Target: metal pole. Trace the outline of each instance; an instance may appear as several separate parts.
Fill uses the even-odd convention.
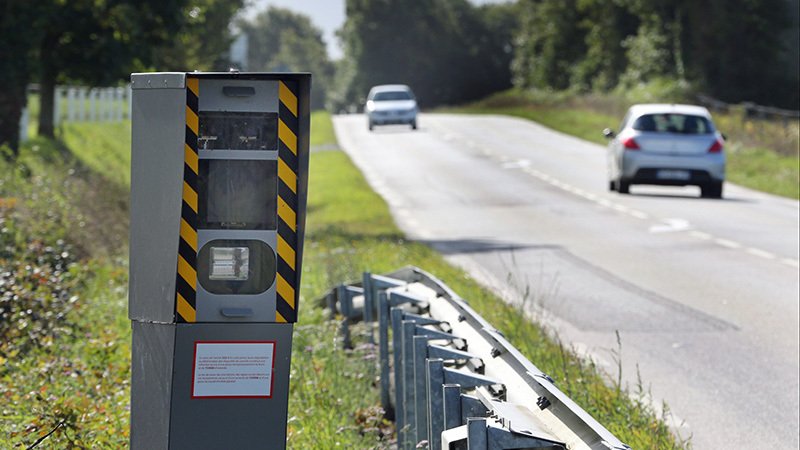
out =
[[[402,365],[404,374],[403,377],[403,391],[404,397],[403,401],[405,414],[403,422],[404,428],[402,435],[402,448],[406,448],[415,446],[417,442],[412,442],[416,437],[416,419],[414,379],[414,367],[413,363],[414,345],[413,339],[416,326],[415,322],[403,320],[402,322],[403,360]]]
[[[425,365],[427,357],[428,336],[413,336],[413,361],[414,383],[414,405],[416,421],[415,430],[415,445],[425,439],[427,434],[427,423],[426,386]]]
[[[428,423],[427,431],[429,444],[428,448],[435,449],[441,447],[441,434],[444,430],[444,408],[443,403],[444,367],[443,360],[439,358],[427,359],[427,391]]]
[[[442,386],[444,401],[443,405],[444,409],[444,429],[446,430],[458,427],[462,425],[461,420],[462,415],[461,410],[461,386],[458,384],[446,384]]]
[[[373,307],[375,299],[374,294],[373,285],[370,272],[363,272],[362,277],[362,283],[364,294],[364,298],[363,317],[364,323],[369,323],[373,322],[374,313],[373,312]]]
[[[350,303],[348,300],[348,296],[346,291],[346,287],[343,283],[337,286],[336,295],[338,300],[342,315],[349,319],[351,313]]]
[[[331,289],[326,296],[326,303],[329,310],[329,320],[334,320],[336,313],[336,297],[335,292]]]
[[[487,427],[487,418],[468,418],[467,421],[468,432],[467,445],[468,450],[488,450]]]
[[[385,291],[381,291],[378,295],[379,325],[379,355],[381,370],[380,375],[381,397],[381,405],[385,412],[393,417],[393,412],[389,414],[392,407],[390,399],[389,366],[389,346],[388,339],[389,317],[389,308],[387,295]]]
[[[402,335],[402,328],[403,312],[401,308],[394,306],[391,310],[391,323],[393,333],[392,340],[392,351],[394,366],[394,376],[395,396],[394,409],[395,421],[398,437],[398,443],[401,443],[400,438],[400,432],[404,425],[404,409],[403,382],[402,374],[403,367],[402,350],[403,346]]]

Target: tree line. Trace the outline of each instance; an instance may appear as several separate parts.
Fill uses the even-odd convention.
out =
[[[53,95],[56,84],[84,84],[95,86],[118,84],[129,80],[131,72],[153,70],[210,70],[227,68],[225,53],[232,41],[228,28],[232,18],[244,5],[244,0],[0,0],[0,76],[4,82],[0,84],[0,145],[6,144],[10,152],[5,158],[15,158],[18,151],[18,124],[27,100],[27,86],[36,82],[40,88],[39,136],[53,137]]]
[[[40,83],[42,98],[39,133],[52,137],[52,90],[56,83],[108,84],[126,81],[131,71],[162,70],[226,70],[231,66],[226,53],[235,35],[243,32],[249,37],[248,66],[249,71],[307,71],[313,73],[312,106],[336,111],[359,109],[370,86],[398,82],[412,86],[422,107],[461,104],[509,88],[599,92],[622,91],[650,83],[688,95],[701,92],[731,103],[746,101],[798,110],[798,5],[791,0],[525,0],[477,6],[467,0],[345,0],[346,20],[338,35],[345,56],[335,62],[329,58],[321,30],[307,16],[273,6],[249,20],[236,15],[246,0],[0,0],[0,69],[4,82],[0,87],[0,142],[17,149],[16,130],[28,83]]]

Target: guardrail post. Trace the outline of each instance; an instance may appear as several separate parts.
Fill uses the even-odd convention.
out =
[[[402,434],[403,440],[401,441],[403,444],[402,448],[407,448],[406,445],[416,446],[416,442],[412,442],[416,437],[416,417],[414,379],[414,367],[413,363],[414,345],[413,337],[414,337],[416,325],[414,321],[403,320],[402,325],[403,356],[402,366],[404,373],[403,377],[404,411],[404,429]]]
[[[487,418],[467,418],[467,425],[468,432],[467,445],[468,450],[488,450],[487,427]]]
[[[402,369],[403,368],[402,351],[403,346],[402,335],[402,328],[403,312],[401,308],[397,307],[391,307],[391,326],[393,331],[392,340],[392,351],[394,378],[394,414],[398,440],[398,445],[402,442],[400,439],[400,434],[404,424],[404,405]]]
[[[427,387],[426,387],[425,364],[427,357],[427,349],[428,337],[415,335],[413,338],[413,363],[414,395],[415,425],[414,444],[416,445],[426,438],[428,417],[427,416],[426,393]]]
[[[391,420],[395,416],[390,399],[389,361],[389,345],[388,341],[389,315],[388,297],[385,291],[381,291],[378,295],[379,325],[379,349],[380,369],[381,405],[387,415]]]
[[[351,303],[348,296],[346,287],[343,283],[336,287],[336,295],[343,317],[341,323],[341,332],[343,339],[342,348],[347,349],[352,348],[351,338],[350,337],[349,324],[351,308]]]
[[[346,286],[343,284],[339,284],[336,289],[336,296],[341,310],[341,314],[345,317],[349,319],[351,311],[350,310],[350,304],[346,290]]]
[[[373,307],[375,300],[375,293],[370,272],[363,272],[362,277],[362,283],[364,294],[364,304],[362,312],[363,314],[363,320],[365,323],[369,323],[373,322],[374,313],[373,312]]]
[[[427,429],[428,435],[429,449],[437,449],[441,447],[441,434],[444,430],[444,403],[443,396],[444,374],[444,363],[442,359],[437,358],[427,360],[427,395],[428,417],[428,425]]]
[[[443,394],[444,426],[444,430],[455,428],[462,425],[461,400],[461,386],[458,384],[445,384],[442,386]]]
[[[336,305],[336,295],[335,290],[330,290],[326,296],[326,305],[330,312],[329,315],[329,320],[334,320],[335,318],[337,308]]]

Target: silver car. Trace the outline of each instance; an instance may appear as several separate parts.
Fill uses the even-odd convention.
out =
[[[603,134],[610,139],[608,152],[609,188],[623,194],[629,193],[629,187],[634,184],[665,185],[683,186],[696,185],[700,187],[702,197],[721,198],[725,174],[726,158],[724,150],[724,136],[717,131],[708,110],[704,107],[678,104],[642,104],[632,106],[625,116],[617,133],[607,128]]]
[[[375,125],[399,124],[406,124],[411,125],[412,129],[417,129],[417,118],[418,108],[414,94],[408,86],[396,84],[394,85],[381,85],[373,87],[369,92],[365,108],[369,123],[369,130],[373,130]]]

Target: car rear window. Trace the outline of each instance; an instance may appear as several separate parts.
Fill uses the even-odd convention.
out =
[[[374,95],[373,100],[376,101],[389,101],[404,100],[408,100],[412,99],[410,93],[406,91],[387,91],[385,92],[379,92]]]
[[[704,117],[699,116],[669,113],[651,114],[641,116],[635,120],[632,127],[634,130],[650,132],[674,133],[689,134],[706,134],[713,133],[714,129],[709,120]]]

